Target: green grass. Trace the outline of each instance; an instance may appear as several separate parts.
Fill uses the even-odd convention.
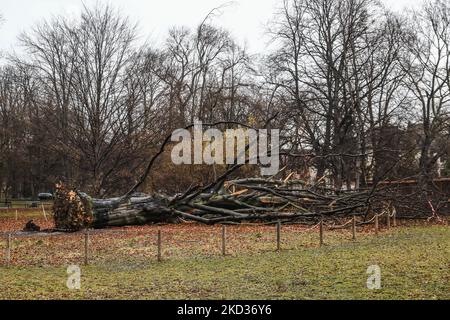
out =
[[[247,252],[226,257],[214,256],[204,256],[185,258],[174,257],[160,263],[149,259],[145,260],[123,259],[81,267],[81,290],[69,290],[66,286],[67,275],[65,266],[25,267],[0,267],[0,298],[7,299],[179,299],[450,299],[450,229],[446,226],[415,226],[397,228],[378,237],[370,235],[351,241],[333,242],[321,248],[313,247],[296,247],[279,252],[263,251],[255,253]],[[368,265],[377,264],[381,269],[381,289],[369,290],[366,286]]]

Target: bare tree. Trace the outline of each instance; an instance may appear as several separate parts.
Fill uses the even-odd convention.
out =
[[[133,55],[133,42],[135,38],[135,27],[130,24],[127,19],[119,16],[112,8],[98,6],[92,9],[85,7],[79,21],[68,21],[62,18],[56,18],[50,22],[38,25],[30,35],[26,34],[22,35],[21,40],[31,57],[30,64],[39,70],[45,94],[40,104],[49,120],[47,127],[55,136],[54,146],[64,159],[65,177],[69,179],[73,177],[75,169],[81,169],[82,175],[74,178],[78,181],[82,181],[86,178],[91,190],[100,196],[104,190],[106,180],[110,177],[112,172],[127,163],[124,141],[130,132],[130,119],[140,119],[129,114],[133,109],[126,106],[126,86],[127,76],[126,71]],[[75,170],[79,176],[81,170]]]
[[[28,54],[27,59],[16,61],[20,64],[34,68],[38,74],[37,76],[41,83],[41,100],[39,106],[43,114],[49,120],[41,124],[51,133],[55,140],[53,144],[55,149],[59,151],[62,167],[61,172],[63,176],[70,180],[73,174],[70,164],[70,158],[72,153],[61,149],[69,135],[69,111],[73,89],[75,61],[74,48],[77,44],[73,40],[75,30],[72,29],[72,23],[61,17],[56,17],[49,22],[44,22],[35,26],[32,32],[23,34],[18,38]]]
[[[410,89],[414,100],[411,107],[418,111],[418,119],[420,123],[419,133],[420,153],[420,177],[422,189],[427,189],[431,181],[433,168],[437,160],[447,152],[446,147],[437,147],[435,143],[439,137],[444,137],[444,145],[448,145],[449,141],[450,109],[449,105],[450,101],[449,79],[450,71],[450,5],[445,1],[436,0],[432,2],[427,2],[420,10],[412,12],[408,27],[403,36],[404,44],[404,52],[402,66],[407,75],[405,82]]]
[[[350,189],[352,181],[365,181],[370,174],[366,171],[367,154],[370,150],[366,136],[368,128],[368,113],[372,115],[372,125],[377,121],[385,121],[387,112],[377,120],[373,119],[376,96],[386,88],[388,83],[394,81],[395,63],[398,47],[395,43],[396,39],[395,29],[376,2],[368,0],[352,1],[317,0],[311,1],[285,0],[270,31],[275,43],[279,43],[279,49],[274,52],[269,61],[273,76],[268,81],[278,88],[292,115],[294,134],[304,136],[296,140],[303,148],[310,149],[314,154],[318,180],[327,172],[331,173],[336,188],[340,189],[344,183]],[[392,27],[391,33],[385,33]]]

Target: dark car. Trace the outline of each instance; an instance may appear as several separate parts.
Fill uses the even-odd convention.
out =
[[[53,199],[53,195],[50,193],[39,193],[38,196],[39,200],[51,200]]]

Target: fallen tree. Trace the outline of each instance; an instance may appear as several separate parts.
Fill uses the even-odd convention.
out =
[[[219,191],[214,191],[214,185],[199,189],[193,188],[185,193],[172,196],[159,195],[143,196],[132,196],[124,202],[122,197],[109,199],[94,199],[81,192],[69,190],[62,184],[57,184],[54,206],[54,216],[56,228],[67,230],[77,230],[87,227],[102,228],[110,226],[134,225],[164,222],[179,222],[185,220],[195,221],[208,224],[250,221],[270,222],[274,221],[291,222],[301,222],[316,221],[322,218],[339,217],[349,215],[367,215],[370,210],[379,210],[381,203],[380,194],[371,189],[361,191],[341,192],[313,185],[309,185],[303,181],[297,180],[282,180],[254,178],[225,181]]]
[[[131,189],[124,196],[110,199],[95,199],[84,193],[69,188],[61,183],[57,184],[53,209],[56,228],[66,230],[77,230],[87,227],[102,228],[106,227],[189,220],[208,224],[221,223],[233,223],[245,221],[284,222],[304,222],[317,220],[324,217],[336,217],[348,215],[368,215],[372,210],[376,210],[385,204],[386,197],[379,192],[376,184],[369,189],[345,192],[326,188],[320,184],[309,184],[305,181],[290,179],[290,175],[283,180],[275,179],[277,175],[267,178],[253,178],[230,180],[230,176],[244,164],[230,165],[226,171],[214,181],[205,186],[194,186],[182,194],[171,196],[158,194],[148,195],[136,195],[136,191],[143,183],[149,174],[156,160],[164,151],[170,139],[169,135],[162,144],[159,150],[149,161],[142,175]],[[215,126],[229,122],[220,122],[203,126]],[[267,125],[276,115],[267,120]]]

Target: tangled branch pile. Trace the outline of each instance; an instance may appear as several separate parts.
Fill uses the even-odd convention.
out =
[[[176,222],[186,220],[195,221],[208,224],[250,221],[268,222],[272,221],[295,222],[303,222],[314,221],[324,217],[337,217],[351,214],[358,215],[366,215],[370,209],[375,209],[372,203],[380,203],[380,195],[373,189],[355,192],[338,192],[318,186],[308,186],[305,182],[298,180],[282,180],[255,178],[227,181],[219,184],[220,188],[215,183],[203,188],[192,188],[185,193],[176,195],[172,197],[160,195],[144,196],[132,196],[127,199],[123,197],[103,200],[91,198],[84,193],[68,190],[60,183],[57,187],[54,210],[56,227],[60,229],[73,230],[78,230],[85,227],[103,228],[109,226],[137,225],[142,224],[164,222]]]

